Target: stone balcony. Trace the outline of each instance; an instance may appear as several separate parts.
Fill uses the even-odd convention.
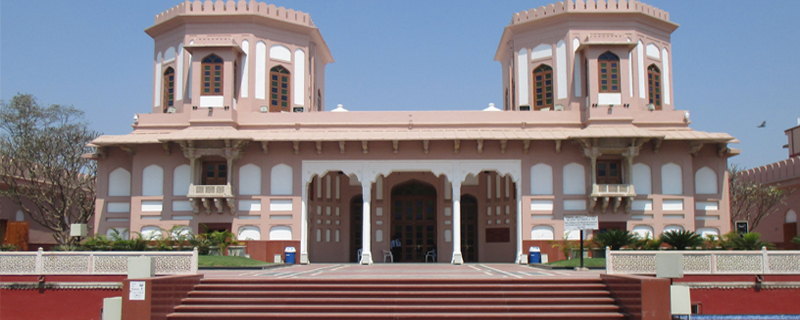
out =
[[[590,197],[590,205],[589,210],[592,210],[598,202],[602,203],[601,208],[602,212],[605,212],[609,204],[613,203],[612,209],[614,213],[617,213],[619,208],[624,201],[625,205],[624,208],[626,213],[630,212],[631,205],[636,195],[633,184],[594,184],[592,187],[592,191]]]
[[[188,195],[189,200],[195,214],[199,213],[201,205],[205,210],[205,214],[211,214],[212,211],[211,202],[213,202],[219,214],[224,213],[226,205],[229,209],[229,214],[235,214],[235,194],[232,186],[229,183],[225,185],[198,185],[190,184]]]

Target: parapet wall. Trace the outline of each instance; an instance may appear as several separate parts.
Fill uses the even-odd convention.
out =
[[[763,166],[742,171],[741,174],[742,178],[754,181],[763,184],[767,184],[778,183],[794,179],[800,179],[800,156],[795,157],[773,163]]]
[[[313,21],[311,19],[309,14],[304,12],[277,6],[270,4],[256,2],[255,0],[247,1],[241,0],[237,2],[230,0],[226,2],[219,0],[215,2],[208,0],[204,2],[198,1],[187,1],[156,15],[155,20],[156,25],[180,15],[210,15],[233,14],[251,14],[263,16],[292,23],[314,27]]]
[[[639,12],[665,21],[669,21],[669,13],[665,11],[643,3],[639,1],[629,0],[596,0],[566,0],[543,6],[514,14],[512,18],[511,24],[518,24],[540,19],[546,17],[570,12],[593,13],[611,13],[634,12]]]

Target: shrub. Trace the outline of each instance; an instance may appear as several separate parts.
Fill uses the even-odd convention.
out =
[[[751,232],[740,235],[742,236],[734,236],[729,238],[728,247],[735,250],[759,250],[763,247],[767,247],[769,249],[774,249],[775,247],[773,244],[760,240],[761,235],[756,232]]]
[[[636,235],[632,234],[626,230],[606,230],[593,236],[592,242],[601,249],[607,247],[611,247],[612,250],[618,250],[626,246],[630,246],[634,244],[637,239]]]
[[[639,250],[658,250],[663,242],[659,239],[661,238],[654,239],[648,232],[644,238],[636,234],[635,242],[631,245],[634,249]]]
[[[660,238],[663,243],[667,243],[669,245],[675,250],[684,250],[688,247],[692,248],[703,245],[703,240],[701,236],[691,231],[683,230],[675,231],[677,230],[673,230],[662,233]]]

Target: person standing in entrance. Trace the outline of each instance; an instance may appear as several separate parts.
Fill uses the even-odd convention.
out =
[[[393,259],[395,262],[402,261],[401,254],[402,256],[402,248],[401,250],[402,243],[400,239],[400,234],[396,234],[393,238],[390,243],[390,249],[392,253]]]

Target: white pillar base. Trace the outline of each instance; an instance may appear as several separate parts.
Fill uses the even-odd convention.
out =
[[[456,265],[462,265],[464,262],[462,254],[459,252],[457,252],[453,254],[453,257],[451,261],[451,264]]]
[[[364,252],[363,251],[362,256],[360,263],[362,265],[369,265],[373,264],[373,260],[370,252]]]
[[[308,258],[308,254],[306,253],[301,253],[300,256],[300,264],[304,265],[308,265],[310,263]]]

